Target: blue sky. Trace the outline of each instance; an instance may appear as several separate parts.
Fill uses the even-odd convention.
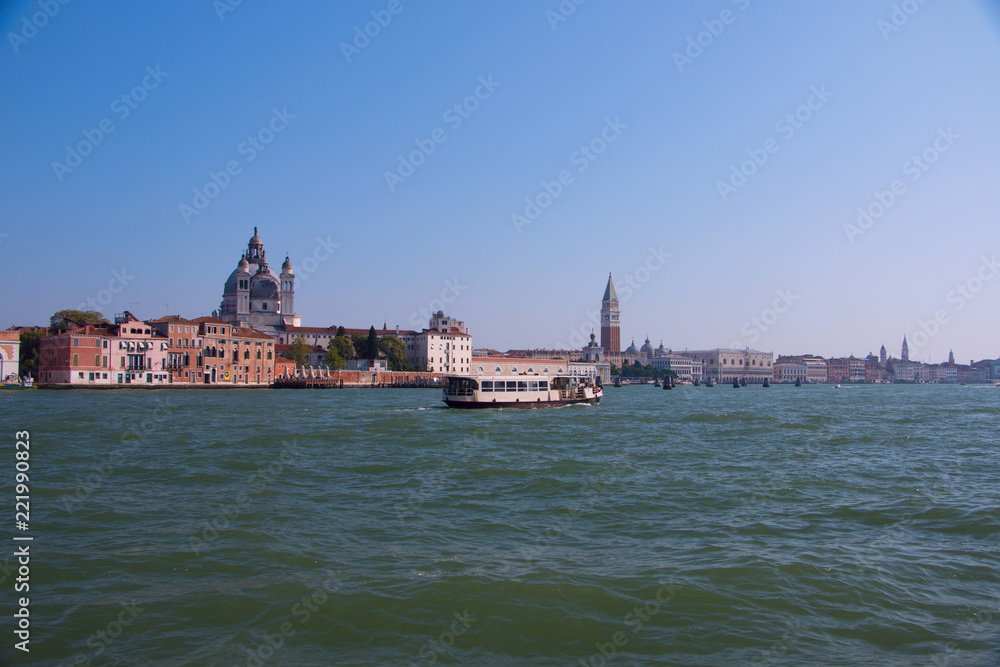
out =
[[[290,254],[299,275],[295,308],[309,326],[413,325],[438,305],[470,326],[475,345],[502,349],[578,344],[589,331],[610,270],[622,297],[622,341],[646,337],[676,349],[738,345],[785,353],[866,354],[884,343],[896,355],[904,333],[919,360],[942,361],[953,348],[959,360],[1000,356],[995,330],[1000,299],[997,161],[1000,150],[1000,12],[986,0],[778,2],[716,0],[697,3],[566,1],[500,3],[412,0],[346,3],[189,1],[143,5],[6,1],[0,21],[0,110],[1,256],[6,268],[2,326],[45,322],[53,311],[95,299],[107,316],[128,309],[144,319],[174,312],[194,318],[218,308],[223,284],[257,225],[273,264]],[[77,164],[66,148],[96,144]],[[858,223],[859,208],[881,215]]]

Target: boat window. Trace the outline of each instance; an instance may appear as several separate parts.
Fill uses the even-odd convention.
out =
[[[548,389],[548,381],[543,380],[538,382],[539,388],[539,390],[547,391]]]
[[[538,390],[538,381],[529,381],[529,389],[530,391],[534,391]]]
[[[510,391],[516,392],[517,390],[517,385],[518,385],[517,381],[507,381],[506,383],[506,387],[507,391],[512,392]]]
[[[482,391],[487,392],[492,392],[493,390],[493,382],[491,381],[484,381],[480,384],[482,384]]]
[[[528,385],[527,381],[518,381],[517,384],[518,391],[528,391]]]
[[[503,381],[496,381],[494,384],[494,391],[499,392],[504,392],[505,390],[505,386]]]

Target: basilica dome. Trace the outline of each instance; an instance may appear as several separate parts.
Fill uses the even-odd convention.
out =
[[[647,337],[644,344],[640,349],[640,353],[649,355],[653,355],[654,351],[653,347],[651,346],[649,338]]]
[[[625,351],[625,355],[638,355],[639,351],[636,347],[634,343],[634,338],[631,344]]]
[[[279,299],[279,287],[278,280],[270,273],[262,268],[252,277],[250,285],[250,299]]]

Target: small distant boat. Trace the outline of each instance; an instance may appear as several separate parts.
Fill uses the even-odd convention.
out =
[[[837,383],[839,384],[836,384],[834,388],[839,389],[841,388],[841,384]]]
[[[33,380],[30,376],[26,376],[22,379],[15,374],[11,374],[0,383],[0,388],[5,389],[30,389],[34,388],[33,384]]]

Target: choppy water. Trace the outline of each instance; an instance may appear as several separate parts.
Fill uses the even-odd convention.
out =
[[[536,410],[462,411],[443,409],[437,390],[8,392],[0,395],[0,416],[7,432],[4,490],[13,516],[13,432],[30,429],[32,478],[31,656],[12,650],[13,573],[0,571],[5,632],[0,652],[7,664],[182,665],[345,665],[400,664],[555,665],[1000,665],[1000,390],[992,387],[900,386],[659,389],[639,386],[608,390],[602,405]]]

